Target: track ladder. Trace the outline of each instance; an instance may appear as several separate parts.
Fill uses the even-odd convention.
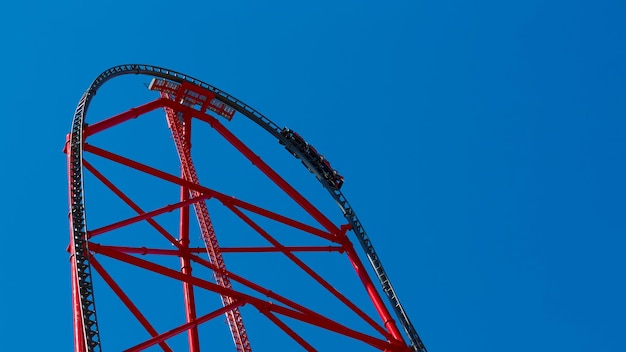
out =
[[[168,125],[171,131],[181,163],[183,174],[186,180],[200,185],[198,178],[190,153],[190,146],[188,146],[184,137],[184,125],[182,120],[174,110],[166,107],[165,109]],[[225,265],[219,245],[212,224],[206,204],[203,200],[194,204],[194,208],[201,232],[210,261],[220,269],[225,270]],[[252,351],[240,312],[238,307],[235,308],[225,313],[234,343],[238,352],[247,352]],[[229,278],[220,272],[214,271],[213,275],[215,280],[218,285],[225,288],[233,289]],[[231,305],[234,301],[232,297],[220,294],[223,306]],[[200,192],[194,190],[190,190],[191,197],[196,197],[200,196]],[[162,97],[171,98],[167,93],[161,93]]]

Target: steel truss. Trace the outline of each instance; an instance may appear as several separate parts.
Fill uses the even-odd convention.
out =
[[[94,295],[93,270],[108,285],[150,337],[128,347],[127,351],[141,351],[156,345],[164,351],[173,351],[167,340],[182,333],[187,333],[189,351],[200,351],[199,325],[225,315],[236,351],[252,351],[241,310],[244,305],[252,306],[272,324],[307,351],[316,351],[315,342],[308,339],[286,321],[295,320],[357,341],[380,351],[427,351],[401,304],[367,234],[353,209],[339,189],[343,181],[327,162],[311,152],[304,140],[294,140],[293,135],[238,99],[208,84],[175,71],[148,65],[120,65],[109,69],[99,75],[82,97],[76,109],[64,151],[67,155],[70,211],[71,255],[75,344],[76,352],[101,351],[102,346]],[[202,184],[191,158],[190,138],[192,121],[207,124],[245,157],[317,222],[322,229],[217,191]],[[222,253],[259,253],[280,252],[358,317],[368,326],[368,333],[351,327],[227,269]],[[257,124],[281,143],[313,173],[339,206],[347,223],[339,224],[334,223],[221,123],[220,118],[232,119],[235,111]],[[87,138],[158,109],[164,110],[180,162],[180,175],[173,174],[88,143]],[[164,331],[156,327],[96,258],[96,254],[179,281],[183,284],[186,317],[184,322]],[[98,89],[111,78],[128,74],[139,74],[154,78],[154,89],[161,93],[156,99],[106,119],[87,125],[85,119],[89,105]],[[147,211],[99,170],[85,159],[85,155],[102,158],[180,187],[180,197],[178,202]],[[345,253],[379,318],[377,322],[298,256],[302,253]],[[84,194],[85,169],[137,214],[95,229],[86,225],[87,210]],[[216,200],[269,243],[270,247],[220,247],[205,202],[210,199]],[[96,242],[95,238],[141,222],[147,223],[175,248],[151,248],[131,246],[107,245]],[[255,220],[250,214],[267,218],[326,241],[327,245],[285,246]],[[220,295],[222,306],[198,316],[195,294],[196,290],[205,290]],[[180,212],[178,239],[154,218],[173,211]],[[189,222],[191,207],[198,222],[205,248],[190,247]],[[376,288],[349,237],[349,233],[356,237],[380,284]],[[145,258],[152,255],[178,257],[182,269],[176,270]],[[191,274],[192,265],[210,270],[213,274],[213,281]],[[392,317],[388,307],[395,313],[399,326]],[[383,300],[381,294],[387,297],[387,304]]]

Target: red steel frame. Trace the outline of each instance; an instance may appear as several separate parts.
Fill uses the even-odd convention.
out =
[[[151,337],[127,348],[127,351],[142,351],[157,344],[163,351],[173,351],[166,340],[181,333],[187,333],[189,351],[200,351],[199,325],[220,316],[226,316],[236,351],[252,351],[240,309],[243,305],[251,305],[306,351],[315,351],[315,341],[308,340],[287,323],[284,318],[296,320],[342,335],[382,351],[406,351],[410,350],[347,235],[351,225],[334,223],[221,123],[219,119],[205,112],[206,105],[199,110],[185,101],[184,92],[193,91],[212,99],[214,94],[184,81],[177,92],[162,93],[160,98],[84,127],[82,151],[85,156],[82,160],[84,168],[132,209],[137,215],[96,228],[87,228],[88,254],[92,267]],[[317,222],[321,229],[217,191],[200,183],[191,156],[192,121],[207,124],[234,147]],[[258,253],[280,252],[348,308],[376,333],[364,333],[317,312],[227,269],[221,253]],[[157,109],[164,109],[181,164],[181,175],[175,175],[88,143],[90,137]],[[159,331],[99,261],[98,256],[108,257],[182,282],[185,305],[185,322],[166,331]],[[146,211],[86,159],[92,156],[102,158],[181,187],[179,202]],[[378,320],[371,317],[296,255],[300,252],[344,252],[378,315]],[[268,242],[271,246],[259,247],[248,246],[220,248],[205,203],[206,199],[216,199]],[[93,240],[139,222],[146,222],[175,248],[153,248],[104,245]],[[329,242],[327,246],[285,246],[246,213],[251,213],[270,219]],[[76,352],[87,351],[76,271],[76,262],[72,259],[72,275],[75,345]],[[213,292],[221,297],[222,307],[198,316],[195,298],[196,288]],[[180,219],[177,238],[158,223],[155,216],[178,210]],[[192,212],[190,206],[194,208],[206,248],[190,247],[189,226]],[[181,266],[181,270],[175,270],[144,258],[152,256],[178,256]],[[194,275],[192,265],[207,268],[213,272],[213,281]],[[257,293],[256,295],[233,289],[231,281]],[[65,151],[71,160],[67,144]],[[75,250],[70,246],[71,255]]]

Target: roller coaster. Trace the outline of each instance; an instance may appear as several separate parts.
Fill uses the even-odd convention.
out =
[[[363,225],[341,191],[344,179],[328,160],[298,133],[286,127],[280,127],[256,110],[230,94],[190,76],[164,68],[140,64],[114,66],[101,73],[83,94],[76,108],[64,150],[68,161],[70,244],[74,330],[74,348],[76,352],[101,351],[108,338],[101,330],[96,307],[94,277],[106,285],[144,330],[125,351],[142,351],[151,348],[166,351],[180,350],[169,343],[174,336],[187,335],[188,351],[200,351],[201,345],[211,346],[211,340],[198,331],[202,325],[221,316],[225,318],[236,351],[251,351],[253,346],[243,310],[245,305],[255,307],[264,319],[292,343],[307,351],[317,351],[315,334],[309,335],[300,326],[314,327],[362,345],[365,350],[427,352],[424,345],[401,303]],[[206,124],[231,145],[319,224],[320,228],[218,191],[202,183],[191,155],[191,122]],[[281,253],[359,319],[360,323],[353,327],[326,313],[299,303],[296,298],[272,290],[227,268],[223,253]],[[180,174],[176,175],[87,142],[91,137],[163,108],[179,161]],[[312,173],[338,206],[345,222],[332,221],[231,131],[224,125],[241,115],[260,127]],[[182,284],[185,313],[185,322],[155,326],[147,316],[151,313],[142,309],[113,278],[99,260],[99,255],[167,277]],[[175,202],[147,211],[86,159],[87,155],[102,158],[174,185],[180,189],[180,198]],[[156,99],[101,120],[87,123],[87,111],[97,91],[109,80],[123,75],[138,75],[151,79],[147,89],[158,95]],[[304,262],[297,253],[331,252],[345,255],[369,300],[367,307],[360,306],[335,288],[329,279]],[[87,227],[86,174],[104,184],[136,214],[97,228]],[[215,199],[267,241],[271,245],[229,248],[220,246],[206,202]],[[170,248],[111,245],[94,240],[136,223],[146,223],[166,240]],[[285,246],[247,213],[266,218],[325,241],[327,245]],[[220,296],[221,306],[201,315],[195,300],[200,290]],[[178,238],[158,222],[156,217],[173,212],[179,212]],[[191,246],[189,219],[194,213],[204,248]],[[150,255],[176,257],[181,266],[179,271],[157,261],[144,260]],[[192,264],[211,271],[212,280],[191,273]],[[272,350],[290,350],[290,344],[280,345],[281,338],[275,338]],[[362,251],[358,252],[349,238],[356,238]],[[370,268],[364,266],[361,255],[369,262]],[[372,318],[370,312],[375,312],[379,319]],[[378,285],[370,277],[375,275]]]

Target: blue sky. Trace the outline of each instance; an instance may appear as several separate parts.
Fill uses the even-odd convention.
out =
[[[626,227],[626,140],[626,69],[625,4],[619,1],[531,1],[511,3],[494,1],[388,2],[361,1],[300,3],[235,1],[231,3],[111,2],[102,6],[69,1],[57,6],[46,2],[4,5],[0,15],[0,43],[5,71],[1,95],[4,119],[2,154],[5,208],[1,214],[5,241],[0,258],[4,297],[0,306],[0,346],[10,350],[34,341],[33,349],[71,350],[72,339],[69,275],[66,172],[65,156],[61,151],[78,100],[93,79],[106,68],[123,63],[144,63],[171,68],[204,80],[240,98],[279,124],[294,128],[322,151],[345,177],[344,192],[366,228],[413,323],[430,351],[620,350],[625,321]]]

